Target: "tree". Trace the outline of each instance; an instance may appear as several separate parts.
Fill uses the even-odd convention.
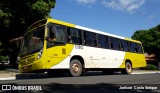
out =
[[[132,39],[140,40],[143,44],[144,48],[145,51],[149,53],[154,53],[156,56],[156,58],[160,58],[160,25],[155,26],[157,27],[151,28],[148,30],[140,30],[135,32],[133,36],[132,34]]]
[[[16,44],[14,45],[9,45],[9,40],[16,38],[23,35],[28,26],[29,26],[33,23],[41,19],[43,19],[49,16],[49,14],[52,8],[54,8],[55,4],[55,0],[0,0],[0,42],[1,42],[3,47],[3,51],[1,51],[4,56],[8,55],[9,54],[14,54],[10,56],[14,59],[10,61],[15,61],[15,57],[12,57],[15,56],[17,56],[18,53],[17,52]],[[10,50],[12,50],[12,53],[10,53],[9,49]]]

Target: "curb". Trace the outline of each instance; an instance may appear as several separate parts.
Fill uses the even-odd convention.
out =
[[[16,80],[16,77],[7,77],[3,78],[0,78],[0,82],[2,80]]]
[[[11,72],[19,73],[19,70],[15,69],[6,69],[6,71]]]
[[[160,72],[155,72],[157,71],[153,72],[147,72],[143,71],[145,72],[132,72],[132,74],[159,74]]]

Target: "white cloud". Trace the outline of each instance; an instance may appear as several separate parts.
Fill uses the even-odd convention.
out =
[[[114,9],[122,10],[125,11],[123,10],[130,12],[128,13],[133,13],[133,12],[141,7],[145,2],[145,0],[102,0],[102,4],[106,6],[105,7],[113,8]]]
[[[93,4],[98,0],[74,0],[80,4],[85,4],[83,5],[89,4]]]

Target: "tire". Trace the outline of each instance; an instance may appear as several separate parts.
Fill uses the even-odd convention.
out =
[[[123,74],[128,74],[128,75],[132,73],[132,66],[130,62],[126,62],[125,67],[125,69],[122,69],[121,72]]]
[[[71,60],[70,65],[69,74],[73,77],[77,77],[81,75],[82,73],[82,65],[80,61],[76,59],[72,59],[74,60]]]

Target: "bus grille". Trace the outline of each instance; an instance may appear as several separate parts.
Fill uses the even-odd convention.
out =
[[[28,57],[22,58],[21,65],[27,65],[33,63],[35,60],[34,56],[30,56]]]
[[[23,72],[24,71],[27,71],[31,69],[32,67],[32,65],[28,65],[30,66],[25,66],[21,68]]]

